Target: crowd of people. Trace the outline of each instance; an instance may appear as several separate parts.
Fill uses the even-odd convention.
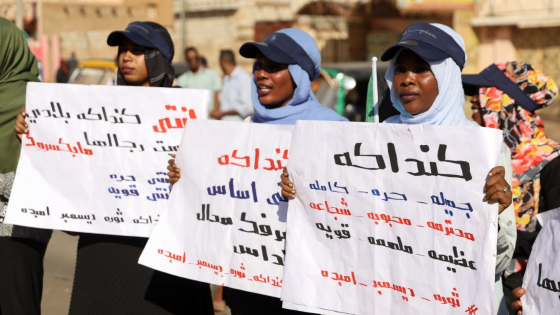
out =
[[[502,130],[504,136],[499,165],[489,170],[484,190],[484,201],[499,204],[495,275],[495,314],[521,314],[522,307],[519,297],[526,293],[520,286],[532,246],[541,228],[536,214],[560,207],[560,146],[545,135],[541,119],[535,114],[535,110],[551,105],[558,95],[558,88],[552,79],[530,65],[522,62],[506,62],[490,66],[478,75],[460,75],[467,61],[464,42],[460,35],[448,27],[440,24],[414,23],[406,28],[401,42],[387,49],[380,59],[391,62],[385,77],[391,102],[398,114],[388,118],[385,123],[460,126],[480,126]],[[321,55],[314,38],[299,29],[283,29],[272,34],[261,43],[246,43],[238,50],[241,57],[255,59],[251,76],[237,66],[233,50],[222,50],[219,61],[224,74],[223,80],[217,72],[203,65],[196,48],[186,48],[185,54],[190,70],[177,79],[179,87],[206,89],[212,92],[209,116],[214,119],[273,124],[294,124],[299,120],[347,121],[344,117],[320,104],[311,90],[311,83],[320,75]],[[40,314],[43,274],[43,259],[52,231],[3,224],[18,161],[22,135],[28,132],[29,125],[24,120],[26,83],[38,81],[37,61],[29,49],[23,33],[10,22],[0,18],[0,187],[0,314]],[[81,233],[69,314],[213,314],[215,305],[208,284],[165,274],[137,264],[139,256],[147,242],[146,238]],[[125,30],[112,32],[107,39],[108,46],[118,47],[117,85],[153,87],[173,87],[174,71],[171,63],[175,49],[168,31],[158,23],[133,21]],[[223,297],[234,315],[273,314],[295,314],[300,312],[283,309],[280,299],[225,287]],[[289,179],[289,170],[284,169],[281,178],[282,195],[289,199],[297,198],[296,188]],[[180,180],[181,170],[170,159],[168,176],[171,185]],[[463,110],[465,94],[472,96],[473,121],[468,120]]]

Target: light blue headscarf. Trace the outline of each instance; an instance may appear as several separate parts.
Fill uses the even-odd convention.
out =
[[[412,115],[406,112],[399,100],[393,85],[393,79],[395,72],[395,63],[400,51],[392,59],[385,75],[385,78],[391,91],[390,95],[393,105],[401,114],[387,118],[384,122],[389,123],[440,125],[475,126],[476,122],[468,120],[463,109],[465,98],[462,84],[460,67],[450,58],[434,61],[427,61],[430,65],[438,84],[438,95],[430,108],[427,112],[416,115]],[[465,46],[463,38],[450,28],[444,25],[435,23],[430,24],[441,29],[451,36],[465,52]],[[466,52],[465,54],[465,63],[466,61]]]
[[[308,34],[301,30],[293,28],[279,30],[277,33],[282,33],[290,37],[303,48],[313,62],[314,68],[314,73],[308,74],[299,64],[293,64],[288,66],[288,70],[296,85],[293,98],[285,107],[270,109],[261,104],[258,97],[256,82],[253,80],[251,93],[255,114],[252,118],[252,122],[259,123],[281,124],[292,125],[298,120],[348,121],[347,119],[339,115],[331,109],[325,107],[318,102],[311,89],[311,82],[319,76],[321,67],[321,57],[320,52],[314,39]],[[256,62],[253,67],[254,74]]]

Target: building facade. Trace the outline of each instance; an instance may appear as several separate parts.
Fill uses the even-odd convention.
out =
[[[316,39],[321,50],[324,50],[323,59],[330,61],[337,61],[338,56],[346,55],[347,50],[344,46],[348,39],[348,33],[346,20],[352,6],[367,0],[316,1],[302,0],[174,0],[173,9],[175,20],[173,31],[173,37],[178,50],[183,42],[185,46],[193,46],[197,48],[202,56],[206,57],[210,66],[216,68],[218,64],[219,51],[223,49],[230,49],[237,53],[238,49],[243,43],[251,41],[261,41],[270,34],[282,28],[293,27],[300,28],[308,32]],[[243,66],[246,70],[250,70],[253,61],[238,57],[238,63]],[[176,56],[182,56],[182,51],[176,50]],[[185,12],[184,21],[181,12]],[[341,42],[336,45],[332,42]]]
[[[560,0],[537,0],[527,1],[505,0],[480,0],[477,7],[477,14],[471,21],[471,26],[477,35],[479,40],[478,63],[478,72],[492,63],[507,61],[523,61],[531,64],[553,78],[555,82],[560,83]],[[560,114],[560,106],[556,105],[538,112],[543,116],[556,117]]]
[[[470,23],[480,37],[480,46],[479,69],[486,67],[489,63],[511,60],[516,60],[528,62],[543,70],[560,83],[560,0],[537,0],[529,1],[487,0],[481,2],[477,15]]]
[[[24,0],[24,28],[30,36],[30,47],[42,64],[44,81],[54,81],[56,72],[59,66],[61,58],[66,59],[73,53],[81,60],[91,58],[115,58],[117,54],[116,48],[107,46],[106,41],[108,35],[111,31],[125,28],[130,22],[139,20],[144,21],[149,20],[157,22],[167,27],[173,27],[172,0]],[[16,0],[0,0],[0,15],[11,20],[15,19]]]

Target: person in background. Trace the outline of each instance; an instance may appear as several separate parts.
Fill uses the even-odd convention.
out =
[[[208,68],[208,66],[206,58],[204,56],[200,56],[200,63],[203,68]]]
[[[319,77],[321,66],[321,57],[319,49],[314,39],[304,31],[293,28],[278,31],[268,36],[263,43],[245,43],[240,49],[240,53],[244,58],[256,58],[253,68],[253,79],[251,83],[251,98],[255,113],[250,123],[278,124],[293,125],[299,120],[348,121],[331,109],[325,107],[318,102],[311,90],[311,82]],[[223,289],[224,298],[231,309],[233,315],[283,315],[308,314],[282,308],[282,301],[278,298],[262,295],[226,287]],[[180,179],[181,173],[174,160],[170,160],[168,168],[169,183],[174,184]]]
[[[67,83],[69,79],[70,73],[70,72],[65,61],[61,59],[60,62],[59,68],[56,74],[56,82],[59,83]]]
[[[3,223],[11,194],[21,149],[21,143],[14,131],[14,125],[18,114],[25,104],[26,96],[26,87],[28,82],[39,82],[38,76],[39,72],[36,58],[29,49],[24,33],[8,20],[0,17],[0,172],[0,314],[13,315],[33,315],[41,313],[41,301],[43,289],[43,261],[45,252],[53,230],[37,229],[7,224]]]
[[[66,62],[66,65],[68,69],[70,75],[72,73],[77,66],[78,65],[78,61],[76,57],[75,52],[73,52],[72,51],[71,56]]]
[[[178,77],[178,85],[183,88],[202,89],[206,89],[211,91],[210,101],[208,111],[211,112],[215,109],[219,111],[219,93],[222,88],[222,81],[220,75],[215,71],[209,68],[206,68],[201,65],[201,60],[195,47],[189,47],[185,49],[186,60],[190,68],[191,69]]]
[[[392,60],[384,76],[390,89],[390,97],[393,105],[400,113],[388,118],[384,123],[456,126],[476,126],[475,122],[469,121],[464,114],[464,95],[461,80],[461,70],[465,66],[467,58],[462,37],[450,28],[440,24],[414,23],[406,28],[401,42],[387,49],[381,57],[382,61]],[[484,201],[490,203],[499,203],[498,214],[497,253],[496,257],[494,298],[495,314],[504,314],[506,308],[502,290],[501,276],[513,254],[515,243],[515,232],[510,183],[511,179],[511,159],[507,149],[503,144],[500,159],[500,166],[494,167],[488,174],[484,189]],[[285,198],[294,199],[296,195],[296,190],[285,169],[281,177],[282,194]]]
[[[137,264],[148,238],[84,233],[80,233],[75,273],[69,315],[127,314],[145,315],[168,314],[187,314],[213,315],[211,291],[208,284],[178,277]],[[124,31],[113,31],[107,39],[108,46],[118,46],[118,64],[117,85],[143,87],[172,87],[174,79],[174,69],[171,63],[174,52],[174,46],[168,31],[161,25],[151,22],[131,22]],[[18,114],[17,133],[27,133],[22,116]]]
[[[225,75],[224,78],[223,87],[221,95],[220,108],[210,112],[210,117],[218,120],[235,121],[241,121],[253,113],[253,107],[251,99],[251,77],[236,64],[234,53],[230,50],[222,50],[219,59],[220,65]]]
[[[511,306],[513,302],[512,290],[521,286],[532,247],[541,228],[536,214],[560,207],[560,145],[546,136],[541,118],[536,114],[536,110],[550,106],[558,96],[558,87],[551,78],[529,64],[521,62],[504,62],[489,66],[477,75],[462,75],[466,95],[472,96],[471,100],[473,112],[473,118],[479,125],[502,130],[505,143],[511,151],[513,171],[513,201],[517,227],[517,241],[514,254],[509,266],[504,275],[504,293],[510,314],[515,314]]]

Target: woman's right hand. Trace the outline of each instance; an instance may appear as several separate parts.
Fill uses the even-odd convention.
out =
[[[181,178],[180,170],[175,163],[175,156],[177,155],[172,154],[170,155],[174,158],[168,161],[169,164],[167,168],[169,171],[167,175],[168,175],[169,179],[169,183],[173,185],[174,184]]]
[[[281,177],[280,186],[282,189],[281,193],[283,197],[287,198],[288,199],[295,199],[296,195],[296,191],[293,187],[293,183],[290,181],[288,172],[287,168],[284,168],[283,172],[280,177]]]
[[[14,129],[17,135],[20,140],[22,139],[23,135],[28,133],[28,125],[25,121],[25,117],[26,113],[25,111],[25,107],[24,105],[21,109],[20,113],[17,114],[16,120],[15,124]]]

